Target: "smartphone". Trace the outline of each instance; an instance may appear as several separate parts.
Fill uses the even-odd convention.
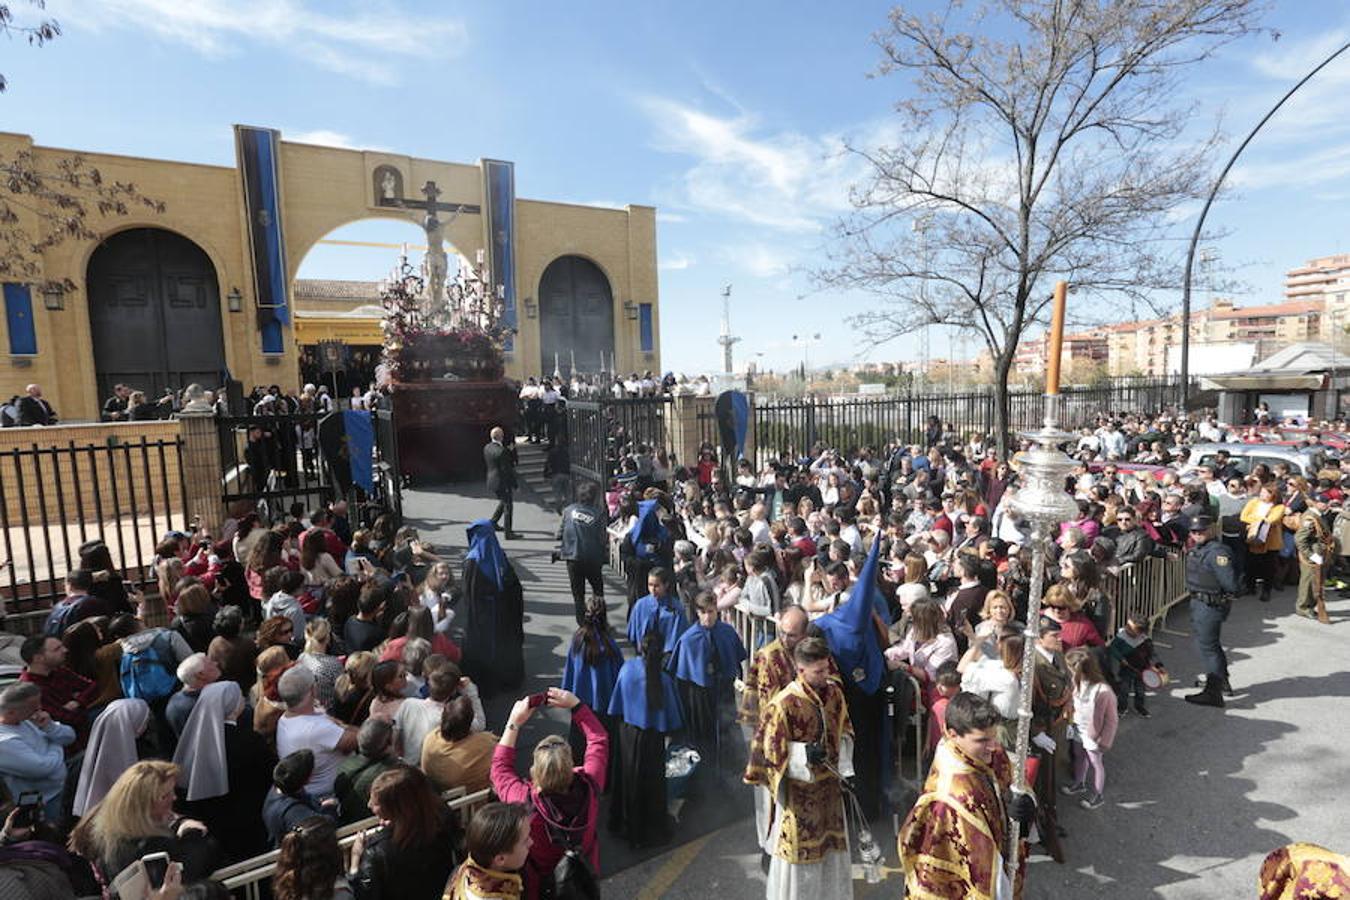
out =
[[[141,862],[146,875],[147,882],[151,890],[157,890],[163,886],[170,860],[167,852],[156,852],[141,857]]]
[[[535,708],[544,705],[547,699],[547,694],[544,692],[530,694],[528,699],[530,708]]]
[[[40,792],[29,791],[19,793],[17,809],[13,821],[15,828],[31,828],[37,825],[41,819],[42,805],[42,797]]]

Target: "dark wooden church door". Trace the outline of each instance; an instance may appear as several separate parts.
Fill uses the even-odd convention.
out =
[[[593,373],[600,371],[602,351],[607,367],[614,351],[614,331],[613,296],[606,275],[592,262],[579,256],[563,256],[552,262],[546,269],[541,279],[539,293],[541,347],[540,374],[551,375],[557,367],[565,375],[570,375],[573,358],[578,372]]]
[[[209,258],[201,248],[183,236],[162,229],[144,228],[121,231],[104,241],[91,256],[87,273],[87,294],[100,401],[111,394],[113,385],[119,382],[146,393],[150,400],[194,382],[212,390],[219,385],[225,359],[217,275]]]

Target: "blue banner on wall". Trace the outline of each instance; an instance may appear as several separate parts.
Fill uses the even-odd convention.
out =
[[[254,285],[263,353],[282,354],[285,349],[283,328],[289,321],[286,254],[280,205],[279,166],[280,133],[275,130],[240,125],[235,127],[239,166],[243,182],[245,204],[253,262]]]
[[[31,290],[29,284],[5,283],[3,288],[10,355],[35,355],[37,351],[37,340],[33,314]]]
[[[514,230],[515,195],[514,190],[514,164],[508,161],[483,160],[485,211],[489,253],[489,264],[494,283],[502,285],[504,300],[503,324],[512,329],[517,328],[517,297],[515,273]],[[505,349],[508,353],[514,350],[514,336],[506,338]]]

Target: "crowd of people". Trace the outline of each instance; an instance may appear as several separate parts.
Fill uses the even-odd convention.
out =
[[[143,593],[122,579],[101,541],[86,544],[41,632],[22,643],[23,677],[0,693],[0,775],[8,798],[0,862],[80,896],[141,876],[143,897],[213,896],[212,871],[278,848],[272,891],[278,898],[550,896],[594,889],[604,832],[637,848],[661,846],[675,834],[670,797],[721,802],[728,778],[750,784],[769,897],[851,896],[850,849],[871,865],[880,857],[861,827],[902,799],[898,760],[911,753],[930,764],[928,782],[900,832],[900,860],[916,889],[954,873],[990,897],[1017,866],[1002,863],[1000,837],[1014,820],[1057,861],[1064,861],[1059,805],[1070,797],[1088,813],[1105,804],[1109,752],[1124,718],[1148,718],[1148,685],[1167,675],[1148,637],[1153,623],[1117,611],[1107,580],[1151,557],[1184,554],[1198,543],[1234,577],[1210,609],[1242,592],[1269,602],[1274,587],[1302,574],[1297,609],[1310,614],[1331,554],[1326,538],[1345,475],[1329,468],[1310,479],[1277,466],[1241,472],[1230,458],[1182,475],[1185,451],[1213,422],[1166,416],[1106,418],[1069,448],[1080,464],[1065,482],[1079,509],[1055,540],[1041,617],[1027,630],[1029,530],[1017,511],[1017,460],[1000,460],[985,436],[962,437],[933,419],[921,443],[839,451],[825,446],[725,468],[708,445],[689,466],[646,444],[623,445],[609,485],[586,484],[562,510],[557,557],[567,566],[577,624],[558,686],[520,699],[493,734],[481,698],[519,690],[525,678],[523,589],[491,518],[473,523],[458,574],[436,548],[387,517],[355,529],[343,502],[263,521],[253,512],[228,521],[218,534],[170,532],[156,548],[154,585]],[[1008,795],[1025,641],[1036,641],[1029,795]],[[1208,676],[1197,701],[1216,706],[1233,690],[1217,629],[1196,629]],[[539,707],[571,712],[572,734],[538,741],[521,771],[516,740]],[[627,621],[611,624],[603,574],[613,541],[621,550]],[[495,797],[465,822],[451,814],[440,794],[458,788]],[[378,823],[344,855],[335,828],[374,817]],[[953,812],[965,803],[992,812],[984,830]],[[514,459],[497,433],[487,456]],[[927,730],[911,741],[915,713]],[[159,853],[172,864],[151,874]]]
[[[564,511],[563,547],[579,616],[596,561],[568,547],[573,520],[606,520],[624,552],[632,665],[663,649],[669,674],[689,673],[677,654],[695,619],[726,627],[709,672],[737,671],[733,660],[754,653],[738,704],[746,782],[756,787],[756,824],[772,896],[849,896],[844,814],[872,817],[900,795],[893,777],[915,709],[928,727],[917,753],[938,772],[981,772],[1008,786],[1026,639],[1036,641],[1031,755],[1027,775],[1036,799],[1017,804],[1032,839],[1059,863],[1065,858],[1058,807],[1066,797],[1089,812],[1105,804],[1107,757],[1124,717],[1149,718],[1147,688],[1170,677],[1148,638],[1154,622],[1117,610],[1107,581],[1153,557],[1190,554],[1232,571],[1229,588],[1193,592],[1192,617],[1205,669],[1191,702],[1219,707],[1232,691],[1218,630],[1235,595],[1270,601],[1273,589],[1303,576],[1295,611],[1308,617],[1332,559],[1330,509],[1339,506],[1347,470],[1313,430],[1303,446],[1326,451],[1323,470],[1306,477],[1285,464],[1241,466],[1243,460],[1221,450],[1210,465],[1187,469],[1191,445],[1239,438],[1208,417],[1162,415],[1105,416],[1066,448],[1078,463],[1064,486],[1077,502],[1077,516],[1061,525],[1051,553],[1042,616],[1027,630],[1031,530],[1017,510],[1017,458],[1002,461],[985,435],[962,436],[933,417],[920,444],[780,454],[758,469],[745,460],[727,472],[707,445],[690,466],[637,443],[623,447],[602,510],[589,495]],[[684,727],[671,737],[727,761],[732,690],[694,697],[676,681]],[[899,849],[916,888],[940,878],[934,852],[967,859],[973,848],[933,850],[934,834],[945,826],[911,815]],[[768,644],[748,647],[728,624],[740,616],[769,622]],[[970,884],[994,896],[993,884],[973,875]],[[922,809],[933,809],[931,773]],[[954,732],[947,711],[960,707]]]
[[[144,593],[123,580],[101,541],[86,543],[40,633],[22,642],[20,681],[0,691],[0,778],[5,786],[0,869],[53,885],[51,896],[91,896],[116,883],[122,897],[217,896],[210,873],[276,847],[283,852],[272,893],[283,898],[440,898],[457,863],[473,850],[473,828],[451,816],[440,794],[458,788],[510,796],[499,759],[514,742],[510,723],[501,742],[487,730],[480,696],[517,688],[523,678],[521,588],[489,525],[470,528],[469,549],[459,574],[413,531],[379,519],[370,530],[353,529],[341,502],[269,524],[250,513],[226,524],[219,534],[168,532],[156,549],[156,583]],[[333,828],[372,816],[380,823],[352,849],[350,871],[341,863]],[[144,872],[161,852],[174,862],[172,880]],[[558,709],[576,706],[571,693],[553,692],[548,699]],[[605,758],[603,734],[593,753]]]

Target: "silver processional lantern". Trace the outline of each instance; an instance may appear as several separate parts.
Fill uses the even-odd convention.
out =
[[[1024,432],[1020,435],[1034,445],[1020,458],[1018,490],[1012,501],[1013,508],[1031,524],[1031,574],[1021,676],[1016,747],[1013,778],[1015,791],[1029,792],[1025,768],[1030,746],[1036,644],[1039,637],[1039,623],[1049,545],[1062,522],[1074,520],[1078,513],[1076,502],[1065,490],[1066,479],[1075,464],[1060,448],[1075,437],[1059,428],[1062,397],[1059,392],[1059,372],[1067,285],[1061,281],[1056,287],[1047,368],[1044,422],[1039,430]],[[1016,877],[1019,860],[1020,823],[1012,821],[1006,857]]]

